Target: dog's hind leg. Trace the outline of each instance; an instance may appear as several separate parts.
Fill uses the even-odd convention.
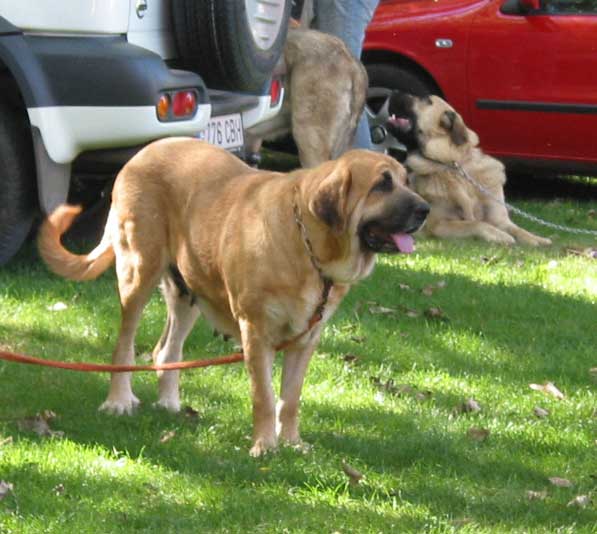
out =
[[[200,314],[200,310],[194,302],[194,297],[187,291],[182,290],[175,282],[171,273],[163,277],[161,287],[168,310],[168,315],[165,329],[153,352],[153,359],[156,364],[168,363],[181,361],[184,342]],[[156,405],[177,413],[180,409],[179,384],[179,377],[180,371],[158,371],[159,393],[159,398]]]
[[[116,268],[121,306],[121,325],[117,344],[112,357],[112,363],[116,365],[134,365],[134,343],[135,333],[143,310],[162,274],[166,263],[162,246],[164,239],[160,240],[158,235],[154,241],[155,231],[151,239],[138,230],[134,221],[126,221],[120,224],[119,234],[114,241],[116,256]],[[121,373],[112,373],[109,393],[105,402],[100,406],[100,410],[119,415],[132,413],[139,401],[132,391],[130,371]]]

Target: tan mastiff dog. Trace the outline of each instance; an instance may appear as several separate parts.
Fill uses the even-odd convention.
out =
[[[42,225],[39,237],[39,252],[52,271],[66,278],[81,280],[95,279],[115,261],[122,312],[121,328],[113,357],[113,364],[134,363],[134,336],[143,309],[155,287],[161,281],[168,309],[167,326],[153,354],[156,363],[180,361],[183,343],[200,313],[221,333],[235,337],[242,343],[253,401],[253,456],[257,456],[277,446],[278,441],[300,444],[298,420],[299,400],[305,372],[324,325],[352,285],[371,273],[377,252],[412,251],[412,233],[422,225],[429,209],[425,201],[405,187],[406,172],[402,166],[387,156],[365,151],[353,151],[313,169],[285,174],[254,170],[225,151],[194,139],[179,138],[154,142],[131,159],[116,178],[107,225],[100,243],[89,255],[72,255],[59,240],[80,209],[62,205]],[[139,401],[132,392],[130,373],[113,373],[108,397],[100,409],[116,414],[131,413]],[[159,373],[159,404],[169,410],[179,411],[178,370]],[[286,344],[280,396],[277,409],[272,384],[272,366],[277,349]],[[320,305],[324,308],[322,320],[309,330],[309,322]]]
[[[479,141],[477,134],[466,126],[462,118],[446,101],[435,95],[421,98],[395,91],[391,96],[389,110],[391,117],[387,126],[391,133],[407,145],[408,153],[406,164],[409,169],[413,188],[431,204],[431,210],[425,229],[425,233],[442,238],[459,238],[476,237],[489,241],[509,245],[517,242],[534,246],[551,244],[550,240],[528,232],[511,221],[504,203],[505,167],[500,161],[486,154],[478,147]],[[476,187],[449,165],[457,162],[481,187]]]

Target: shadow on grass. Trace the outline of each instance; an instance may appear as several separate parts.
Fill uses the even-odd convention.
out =
[[[174,474],[181,473],[216,492],[197,515],[196,504],[151,500],[146,510],[108,511],[106,517],[123,513],[141,530],[173,516],[185,527],[191,521],[226,529],[225,513],[237,514],[249,528],[286,519],[296,526],[332,517],[341,531],[346,509],[324,503],[326,491],[332,494],[345,482],[341,471],[329,475],[314,464],[322,454],[326,464],[346,456],[366,465],[373,476],[388,474],[396,479],[395,495],[376,490],[375,481],[347,492],[355,498],[408,503],[428,509],[435,516],[470,517],[482,525],[498,523],[551,528],[574,521],[578,525],[591,525],[595,518],[594,510],[570,509],[553,500],[541,505],[541,512],[524,500],[524,490],[544,487],[547,473],[524,459],[537,450],[531,440],[494,435],[486,446],[467,443],[442,428],[418,414],[397,414],[384,409],[342,408],[322,402],[308,402],[303,416],[305,438],[315,444],[314,460],[286,450],[258,462],[247,458],[250,419],[247,399],[223,387],[225,373],[243,374],[242,368],[204,371],[206,380],[193,382],[192,393],[201,412],[197,421],[147,407],[156,396],[155,377],[135,379],[135,391],[145,403],[135,418],[117,418],[96,414],[97,406],[106,398],[108,376],[85,375],[0,364],[0,410],[3,416],[21,417],[49,408],[61,415],[56,426],[77,444],[99,445],[107,451],[125,451],[132,458],[142,458]],[[365,282],[354,289],[332,323],[339,326],[353,322],[355,305],[362,300],[374,300],[386,306],[423,308],[440,305],[450,322],[372,315],[361,307],[359,322],[364,331],[406,332],[407,338],[381,336],[386,348],[363,346],[362,371],[391,359],[398,369],[410,369],[414,361],[459,376],[467,374],[516,386],[551,379],[575,388],[589,385],[587,370],[596,344],[595,305],[578,298],[553,294],[533,285],[485,285],[458,274],[441,275],[448,285],[429,298],[395,288],[398,279],[420,288],[438,279],[433,273],[401,271],[382,263],[375,272],[375,283]],[[80,295],[72,307],[92,317],[99,310],[118,309],[111,275],[94,284],[79,287],[56,279],[42,287],[21,281],[7,291],[22,301],[38,299],[41,291],[56,297]],[[0,339],[19,340],[24,347],[59,347],[63,354],[80,355],[80,359],[112,345],[105,340],[82,339],[44,327],[0,326]],[[5,478],[19,480],[26,475],[29,484],[69,483],[93,502],[93,494],[116,493],[118,500],[148,491],[141,483],[78,477],[67,474],[51,476],[32,470],[22,473],[7,473]],[[425,525],[416,518],[358,510],[360,523],[385,526],[390,521],[399,522],[401,530],[423,530]],[[588,455],[585,447],[560,443],[557,453],[572,459]],[[287,495],[290,488],[306,491],[315,486],[314,504],[294,501]],[[336,354],[353,345],[326,336],[320,349]],[[190,339],[187,355],[200,350],[208,334],[204,331]],[[40,271],[22,264],[12,272],[24,280]],[[174,428],[178,433],[170,443],[159,443],[164,432]],[[459,350],[459,337],[472,338],[477,345]],[[54,518],[60,511],[49,506],[43,510],[43,517]],[[161,323],[146,334],[156,342],[162,327]],[[36,514],[33,500],[28,507],[22,502],[22,514]],[[471,355],[476,346],[489,353],[483,359]],[[23,436],[12,422],[6,425],[19,441]],[[116,317],[107,317],[101,328],[119,324]],[[342,421],[342,434],[326,430]],[[492,350],[506,355],[494,360]],[[552,451],[542,451],[538,458],[547,457]],[[90,503],[87,513],[92,517],[94,508]]]
[[[331,352],[357,350],[364,351],[363,363],[384,363],[388,351],[413,357],[410,361],[401,357],[398,365],[409,369],[416,360],[455,375],[468,374],[503,380],[515,384],[546,380],[562,380],[570,386],[586,386],[591,384],[588,372],[597,342],[595,323],[597,316],[595,304],[579,298],[555,294],[533,285],[482,284],[458,274],[435,275],[431,273],[402,271],[386,264],[377,265],[374,275],[375,283],[363,283],[353,289],[334,319],[336,324],[347,326],[358,323],[362,331],[388,332],[383,338],[387,345],[380,355],[375,348],[369,352],[366,341],[362,346],[348,343],[336,348],[336,341],[325,338],[320,348]],[[363,303],[373,301],[398,310],[396,315],[372,315]],[[432,297],[424,297],[419,289],[440,280],[446,281],[446,288],[435,292]],[[445,320],[425,317],[424,310],[439,306],[445,315]],[[414,289],[405,292],[397,287],[398,280],[407,282]],[[418,310],[419,318],[408,318],[404,312],[408,309]],[[459,338],[468,338],[471,346],[459,347]],[[391,337],[395,333],[402,333],[405,337]],[[494,358],[493,352],[501,352],[500,358]]]
[[[195,487],[191,495],[174,498],[170,490],[172,483],[131,480],[107,472],[90,477],[57,467],[52,474],[41,473],[34,464],[29,464],[23,472],[6,474],[13,480],[19,481],[21,476],[35,490],[29,495],[20,497],[19,516],[24,525],[36,519],[50,526],[66,522],[71,533],[77,519],[83,532],[100,532],[101,524],[111,532],[301,532],[313,532],[318,528],[339,529],[343,532],[355,532],[354,527],[358,524],[360,532],[384,530],[390,520],[402,529],[412,530],[422,526],[421,521],[395,513],[389,517],[383,513],[360,509],[356,519],[354,507],[323,503],[311,504],[295,499],[284,490],[278,492],[262,491],[270,482],[263,475],[259,481],[250,483],[245,479],[215,473],[209,477],[185,477]],[[51,489],[60,485],[65,491],[57,496]],[[171,472],[169,479],[176,475]]]
[[[266,525],[273,526],[303,528],[330,525],[351,532],[363,531],[364,526],[386,530],[392,522],[399,531],[423,531],[427,520],[408,515],[412,507],[427,510],[436,518],[467,518],[482,526],[534,527],[553,528],[573,522],[578,526],[595,524],[595,510],[572,509],[563,505],[570,497],[553,491],[545,503],[528,502],[524,496],[526,490],[544,488],[550,474],[516,460],[521,444],[511,438],[494,436],[490,447],[469,443],[463,446],[459,437],[439,432],[421,431],[415,417],[370,409],[341,410],[336,407],[318,403],[308,410],[317,412],[323,421],[345,419],[346,435],[317,431],[306,431],[318,451],[305,456],[288,448],[260,460],[248,459],[246,443],[233,429],[225,428],[211,442],[199,439],[193,425],[180,417],[142,411],[134,418],[99,418],[91,433],[77,433],[76,429],[66,429],[70,441],[87,445],[101,445],[109,456],[120,450],[147,467],[158,464],[167,477],[157,474],[155,484],[148,474],[132,474],[130,480],[114,471],[73,474],[78,469],[54,467],[50,473],[39,469],[30,461],[22,469],[3,471],[3,476],[21,488],[35,488],[20,503],[20,515],[26,520],[37,515],[49,522],[68,513],[73,502],[77,502],[77,517],[94,516],[119,524],[126,520],[127,528],[156,529],[163,527],[226,529],[237,523],[253,532]],[[340,469],[340,457],[366,466],[365,482],[357,488],[349,488]],[[176,477],[183,477],[195,490],[189,498],[173,496]],[[158,443],[164,429],[174,425],[178,435],[166,444]],[[69,501],[51,496],[51,489],[60,483],[65,487]],[[376,478],[388,476],[394,478],[394,487],[388,490]],[[323,456],[322,464],[337,463],[337,471],[330,473],[317,464]],[[376,503],[376,512],[359,507],[362,502]],[[213,417],[201,419],[202,428],[217,423]],[[368,426],[374,433],[350,431],[353,424],[360,429]],[[394,512],[389,511],[394,500],[404,507]],[[558,453],[573,455],[579,451],[571,447]],[[228,424],[247,425],[248,421],[235,419]],[[240,451],[228,445],[235,442],[243,444]],[[382,513],[379,506],[384,503],[390,505]],[[491,456],[484,448],[500,452]],[[130,503],[144,502],[142,508]],[[214,388],[209,394],[218,396]],[[111,459],[115,462],[121,453]]]

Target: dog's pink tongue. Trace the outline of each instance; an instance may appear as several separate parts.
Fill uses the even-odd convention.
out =
[[[413,252],[415,248],[414,245],[414,240],[412,236],[408,234],[402,233],[397,234],[392,234],[391,236],[400,252],[409,254]]]

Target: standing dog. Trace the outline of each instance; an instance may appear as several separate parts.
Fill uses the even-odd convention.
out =
[[[197,140],[182,138],[158,141],[146,147],[127,163],[114,183],[111,207],[101,243],[88,255],[75,255],[66,250],[59,240],[80,209],[70,206],[59,207],[41,226],[38,245],[42,257],[53,272],[74,280],[95,279],[115,261],[122,315],[121,327],[113,358],[115,364],[134,363],[134,338],[141,314],[154,288],[161,280],[168,311],[167,326],[153,353],[156,363],[181,361],[183,343],[201,312],[216,329],[241,341],[251,385],[253,408],[253,445],[250,454],[257,456],[276,446],[279,440],[299,444],[298,412],[300,395],[308,362],[318,341],[321,327],[331,316],[352,284],[371,274],[377,252],[411,252],[413,232],[421,226],[430,208],[420,197],[405,187],[406,171],[393,158],[367,151],[350,151],[337,160],[286,175],[252,169],[227,152]],[[132,391],[130,373],[114,373],[109,393],[101,409],[118,414],[131,413],[139,402]],[[179,411],[178,370],[159,373],[159,405],[172,411]],[[272,385],[272,365],[278,347],[285,351],[280,398],[276,410]],[[312,328],[308,327],[320,307],[324,307],[321,320]]]
[[[431,204],[431,210],[425,229],[428,234],[442,238],[457,238],[476,237],[503,244],[512,244],[516,241],[535,246],[552,244],[550,240],[533,234],[519,227],[510,220],[507,209],[504,205],[504,187],[506,180],[504,165],[496,159],[485,154],[478,147],[479,139],[475,132],[467,128],[459,114],[446,102],[437,96],[419,98],[405,93],[395,92],[391,96],[389,110],[391,117],[387,125],[390,132],[407,146],[408,156],[405,163],[411,172],[410,177],[413,188]],[[489,195],[485,194],[466,180],[454,169],[448,167],[456,161]]]
[[[364,108],[368,83],[366,71],[359,61],[355,59],[342,41],[337,37],[314,30],[295,28],[289,30],[283,56],[287,81],[285,98],[281,110],[275,117],[248,130],[248,137],[252,139],[253,151],[257,151],[262,139],[273,140],[291,133],[298,148],[300,162],[303,167],[313,167],[325,161],[336,158],[351,146],[360,116]]]

